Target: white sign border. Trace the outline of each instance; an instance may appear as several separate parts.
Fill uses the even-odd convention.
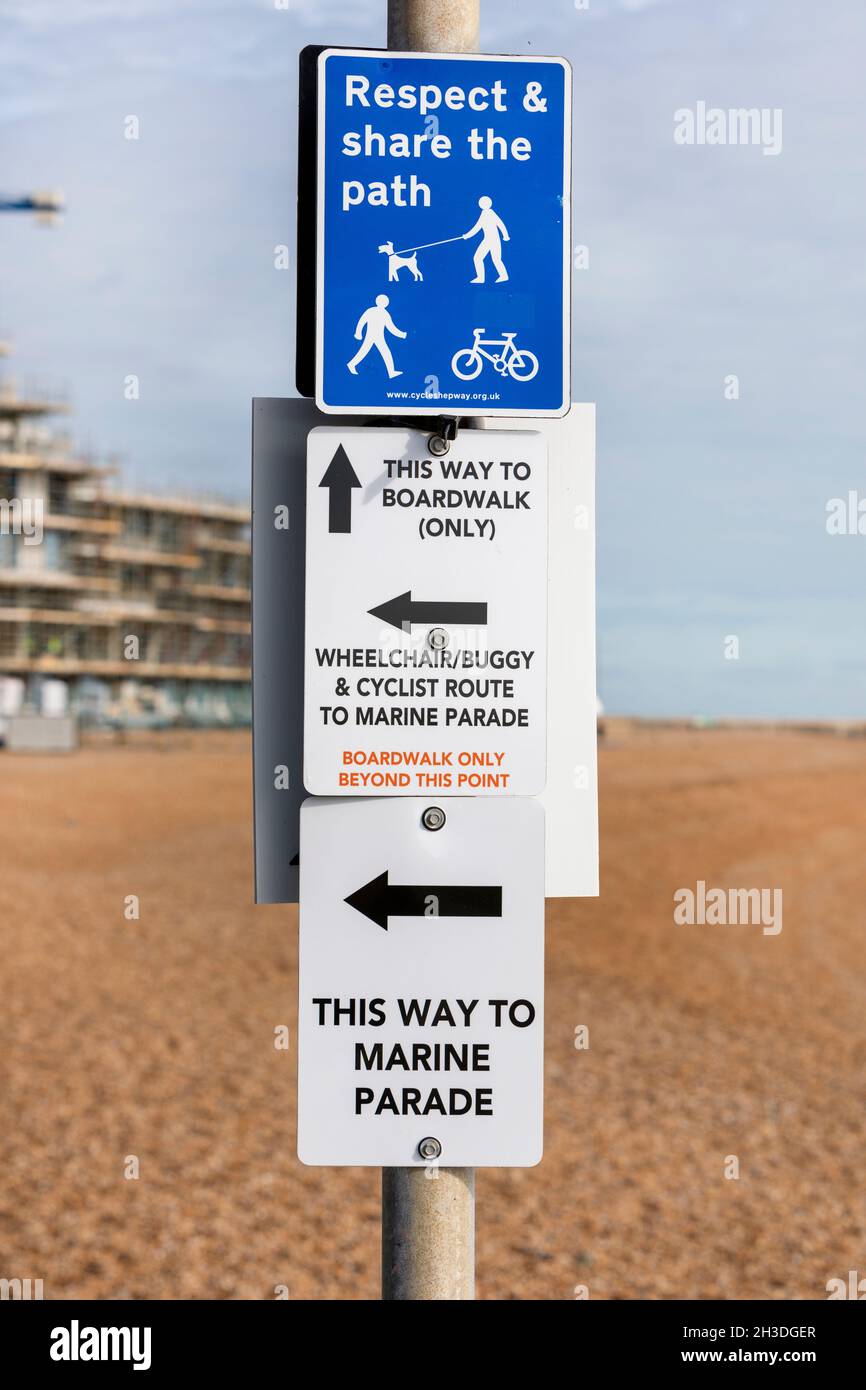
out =
[[[420,436],[415,444],[411,438],[399,453],[403,458],[422,448],[426,432],[413,423],[390,424],[367,428],[358,422],[339,426],[326,422],[309,429],[306,443],[306,489],[305,528],[304,667],[302,712],[303,732],[303,785],[310,796],[319,798],[356,799],[360,796],[376,799],[416,797],[427,794],[418,789],[356,790],[341,791],[338,787],[318,784],[310,769],[311,752],[322,729],[314,723],[312,712],[315,702],[310,699],[314,653],[320,605],[314,610],[314,594],[320,592],[311,575],[315,545],[310,542],[310,511],[315,487],[310,481],[312,442],[314,436],[326,436],[354,453],[354,443],[345,444],[349,435],[358,436],[358,442],[366,445],[377,439],[373,452],[379,453],[383,434]],[[540,539],[546,583],[539,624],[544,651],[544,692],[537,701],[543,722],[540,752],[542,778],[535,790],[478,791],[436,790],[439,797],[454,799],[475,796],[496,800],[543,796],[550,775],[548,722],[550,706],[550,582],[549,578],[551,509],[550,476],[550,448],[544,427],[528,428],[524,421],[519,426],[508,430],[494,427],[484,431],[466,429],[460,432],[460,438],[482,440],[490,434],[492,445],[505,438],[536,441],[542,452],[545,504]],[[332,452],[329,444],[325,454]]]
[[[357,814],[372,802],[376,807],[374,814],[383,818],[400,804],[400,815],[435,803],[435,792],[431,797],[393,798],[307,797],[301,807],[301,891],[299,908],[297,1045],[296,1050],[297,1105],[296,1150],[299,1161],[306,1167],[395,1167],[435,1169],[439,1162],[426,1160],[408,1145],[396,1156],[384,1158],[381,1151],[361,1156],[354,1144],[365,1145],[365,1137],[343,1136],[337,1148],[323,1156],[325,1145],[319,1129],[311,1140],[307,1120],[312,1108],[304,1092],[308,1091],[306,1072],[314,1068],[309,1059],[316,1050],[316,1032],[302,1021],[306,999],[302,988],[308,981],[309,944],[317,929],[308,915],[312,907],[307,887],[311,859],[308,836],[313,832],[312,814],[317,810],[334,810],[345,819],[352,804]],[[512,1151],[504,1159],[499,1151],[492,1158],[473,1130],[468,1137],[447,1136],[442,1166],[500,1169],[537,1167],[544,1157],[544,1121],[547,1078],[545,1066],[547,989],[546,962],[547,921],[544,898],[532,899],[537,905],[537,918],[523,916],[515,932],[526,944],[527,954],[537,952],[537,991],[531,996],[536,1005],[538,1031],[532,1045],[537,1068],[536,1083],[522,1112],[521,1130],[526,1146],[519,1156]],[[540,837],[540,862],[536,865],[542,885],[544,878],[545,811],[538,797],[485,798],[459,797],[453,813],[483,819],[488,812],[494,817],[528,815]],[[425,1122],[435,1135],[437,1122],[435,1118]],[[511,961],[507,949],[500,959]]]
[[[572,70],[570,62],[562,56],[428,53],[404,53],[381,49],[329,48],[319,54],[317,67],[318,89],[317,130],[316,346],[315,403],[324,414],[356,414],[363,416],[433,417],[456,412],[461,418],[506,417],[523,419],[564,418],[571,408],[571,357],[572,277],[571,254],[572,222]],[[376,58],[403,57],[474,62],[493,60],[525,64],[529,62],[560,65],[563,71],[565,108],[563,166],[563,361],[562,405],[555,409],[518,411],[513,407],[450,411],[441,404],[427,408],[401,404],[397,412],[393,406],[362,407],[344,404],[329,405],[324,398],[324,329],[325,316],[324,233],[325,226],[324,187],[325,147],[325,69],[328,58],[333,56]]]

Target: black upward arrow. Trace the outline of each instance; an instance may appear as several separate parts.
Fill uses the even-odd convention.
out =
[[[345,902],[387,931],[389,916],[490,917],[502,917],[502,889],[498,886],[391,885],[386,871],[346,898]],[[436,899],[436,912],[429,912],[430,898]]]
[[[414,623],[445,623],[463,626],[474,625],[487,625],[487,603],[480,602],[413,601],[410,590],[400,595],[368,611],[370,615],[380,619],[401,631]]]
[[[337,449],[319,485],[329,489],[329,520],[328,529],[330,533],[351,533],[351,490],[362,486],[341,443]]]

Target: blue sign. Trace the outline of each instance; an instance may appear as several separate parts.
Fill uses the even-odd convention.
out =
[[[570,168],[571,72],[565,59],[326,50],[319,57],[316,401],[325,413],[408,415],[562,416],[570,406]]]

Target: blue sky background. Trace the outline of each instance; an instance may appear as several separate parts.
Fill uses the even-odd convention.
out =
[[[866,336],[866,82],[866,5],[847,0],[592,0],[586,12],[567,0],[483,0],[483,49],[567,55],[575,69],[575,240],[590,247],[590,268],[574,275],[574,396],[599,403],[599,690],[610,711],[655,714],[863,716],[866,709],[865,536],[829,537],[824,526],[827,500],[857,488],[864,497]],[[385,0],[291,0],[288,12],[256,0],[0,0],[0,183],[5,191],[62,188],[70,210],[59,226],[44,230],[22,215],[0,220],[0,337],[15,342],[18,380],[65,386],[74,404],[76,439],[102,453],[118,453],[133,484],[247,495],[250,396],[293,394],[293,273],[273,269],[273,246],[294,245],[297,50],[310,42],[382,45]],[[755,147],[680,147],[673,142],[673,112],[702,100],[714,106],[783,108],[783,151],[774,159]],[[124,401],[122,380],[130,372],[141,377],[141,400]],[[740,400],[723,399],[727,373],[740,377]],[[740,660],[723,659],[726,635],[740,637]],[[141,139],[122,138],[128,114],[140,117]]]

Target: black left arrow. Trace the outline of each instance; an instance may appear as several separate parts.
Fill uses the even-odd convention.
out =
[[[410,590],[368,611],[373,616],[402,631],[413,623],[443,623],[463,626],[487,624],[487,602],[421,601],[413,600]]]
[[[319,485],[329,489],[329,533],[351,533],[351,490],[362,486],[357,476],[342,444],[337,449]]]
[[[502,917],[502,889],[498,886],[393,885],[389,883],[389,874],[387,870],[346,898],[345,902],[387,931],[389,916],[430,917]],[[431,900],[435,900],[436,911],[431,911]]]

